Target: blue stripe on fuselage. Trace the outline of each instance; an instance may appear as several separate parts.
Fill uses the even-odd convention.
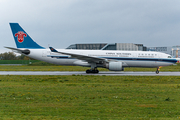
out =
[[[172,59],[160,58],[127,58],[113,57],[100,57],[103,58],[117,60],[127,60],[140,61],[150,61],[163,62],[168,62],[175,63],[178,61],[176,59]]]

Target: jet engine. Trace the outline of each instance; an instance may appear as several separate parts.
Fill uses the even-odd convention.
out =
[[[105,67],[109,69],[111,71],[123,71],[124,70],[122,66],[122,62],[108,62],[110,63],[106,63]]]

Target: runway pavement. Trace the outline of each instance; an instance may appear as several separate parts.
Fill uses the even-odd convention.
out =
[[[117,72],[105,71],[107,72],[101,71],[97,74],[87,74],[83,71],[0,71],[0,75],[100,75],[115,76],[180,76],[180,72],[161,72],[158,74],[157,74],[154,72]]]

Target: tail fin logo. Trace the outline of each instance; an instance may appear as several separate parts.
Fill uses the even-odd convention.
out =
[[[27,34],[22,31],[20,31],[14,35],[16,36],[14,37],[18,37],[18,42],[22,43],[24,41],[24,37],[27,37]]]

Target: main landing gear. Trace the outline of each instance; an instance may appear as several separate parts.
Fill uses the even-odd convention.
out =
[[[96,63],[90,63],[91,65],[91,69],[86,70],[87,75],[89,73],[99,73],[99,69],[98,71]]]
[[[158,67],[156,71],[156,74],[160,74],[159,73],[160,68]]]
[[[99,70],[96,68],[92,69],[90,69],[86,70],[87,75],[89,73],[99,73]]]

